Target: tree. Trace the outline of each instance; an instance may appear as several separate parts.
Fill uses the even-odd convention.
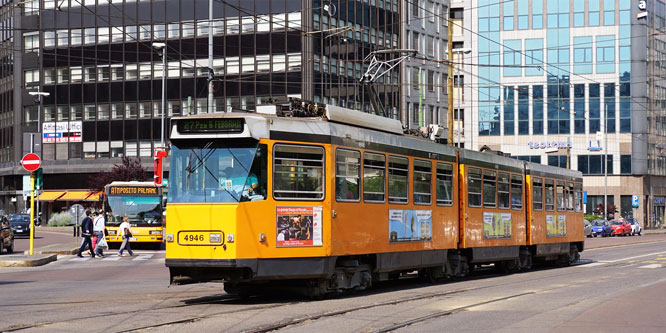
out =
[[[614,216],[614,214],[618,212],[617,208],[614,204],[609,204],[607,209],[606,212],[606,216]],[[598,203],[600,204],[597,204],[594,210],[594,213],[601,216],[603,215],[604,208],[604,204],[602,203]]]
[[[91,190],[100,191],[104,190],[104,186],[114,181],[145,181],[149,179],[149,176],[146,170],[141,164],[139,159],[127,157],[122,157],[122,163],[114,165],[110,171],[102,171],[98,174],[89,176],[88,181],[88,185]]]

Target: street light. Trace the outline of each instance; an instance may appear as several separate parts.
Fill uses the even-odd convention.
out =
[[[28,95],[34,96],[38,96],[38,101],[37,99],[38,107],[38,118],[37,122],[38,132],[40,134],[40,138],[42,137],[41,122],[41,111],[42,97],[46,97],[50,96],[50,92],[31,91]],[[34,139],[32,134],[31,136],[31,143],[30,152],[33,153]]]
[[[161,131],[160,129],[161,137],[161,147],[165,146],[164,132],[165,118],[166,92],[165,94],[166,82],[166,44],[163,42],[152,42],[152,47],[157,50],[158,54],[162,57],[162,87],[161,91],[162,95],[161,110]]]
[[[457,108],[456,108],[458,123],[457,140],[457,146],[459,147],[461,146],[460,137],[461,127],[462,127],[460,114],[461,100],[462,102],[461,95],[461,91],[463,87],[460,83],[460,72],[457,66],[455,68],[459,80],[458,85],[458,91]],[[453,54],[469,54],[472,50],[469,48],[459,48],[451,50]]]
[[[607,220],[608,211],[607,202],[607,178],[608,174],[607,169],[608,144],[607,136],[608,114],[608,104],[606,99],[604,102],[604,141],[605,139],[604,146],[604,220]]]

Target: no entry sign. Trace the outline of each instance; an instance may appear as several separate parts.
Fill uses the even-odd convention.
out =
[[[36,154],[32,153],[25,154],[21,161],[22,165],[26,170],[31,172],[36,170],[40,167],[41,163],[40,157]]]

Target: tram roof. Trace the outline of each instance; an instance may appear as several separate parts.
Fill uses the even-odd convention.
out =
[[[522,173],[524,169],[524,162],[519,160],[508,157],[486,152],[477,152],[479,151],[461,149],[459,154],[460,158],[460,163],[494,169],[518,172]]]
[[[578,171],[546,165],[538,163],[529,162],[525,162],[526,167],[526,172],[531,175],[543,177],[547,177],[566,180],[573,181],[582,182],[582,173]]]

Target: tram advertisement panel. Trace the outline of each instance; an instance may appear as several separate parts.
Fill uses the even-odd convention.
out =
[[[318,246],[322,246],[322,207],[277,207],[277,241],[276,243],[278,247],[291,247]]]
[[[501,213],[483,212],[483,219],[484,239],[498,239],[511,238],[512,234],[512,218],[511,213]]]
[[[432,240],[432,210],[389,210],[389,243],[420,241],[428,241]]]
[[[546,231],[548,237],[562,237],[566,236],[566,215],[546,215]]]

